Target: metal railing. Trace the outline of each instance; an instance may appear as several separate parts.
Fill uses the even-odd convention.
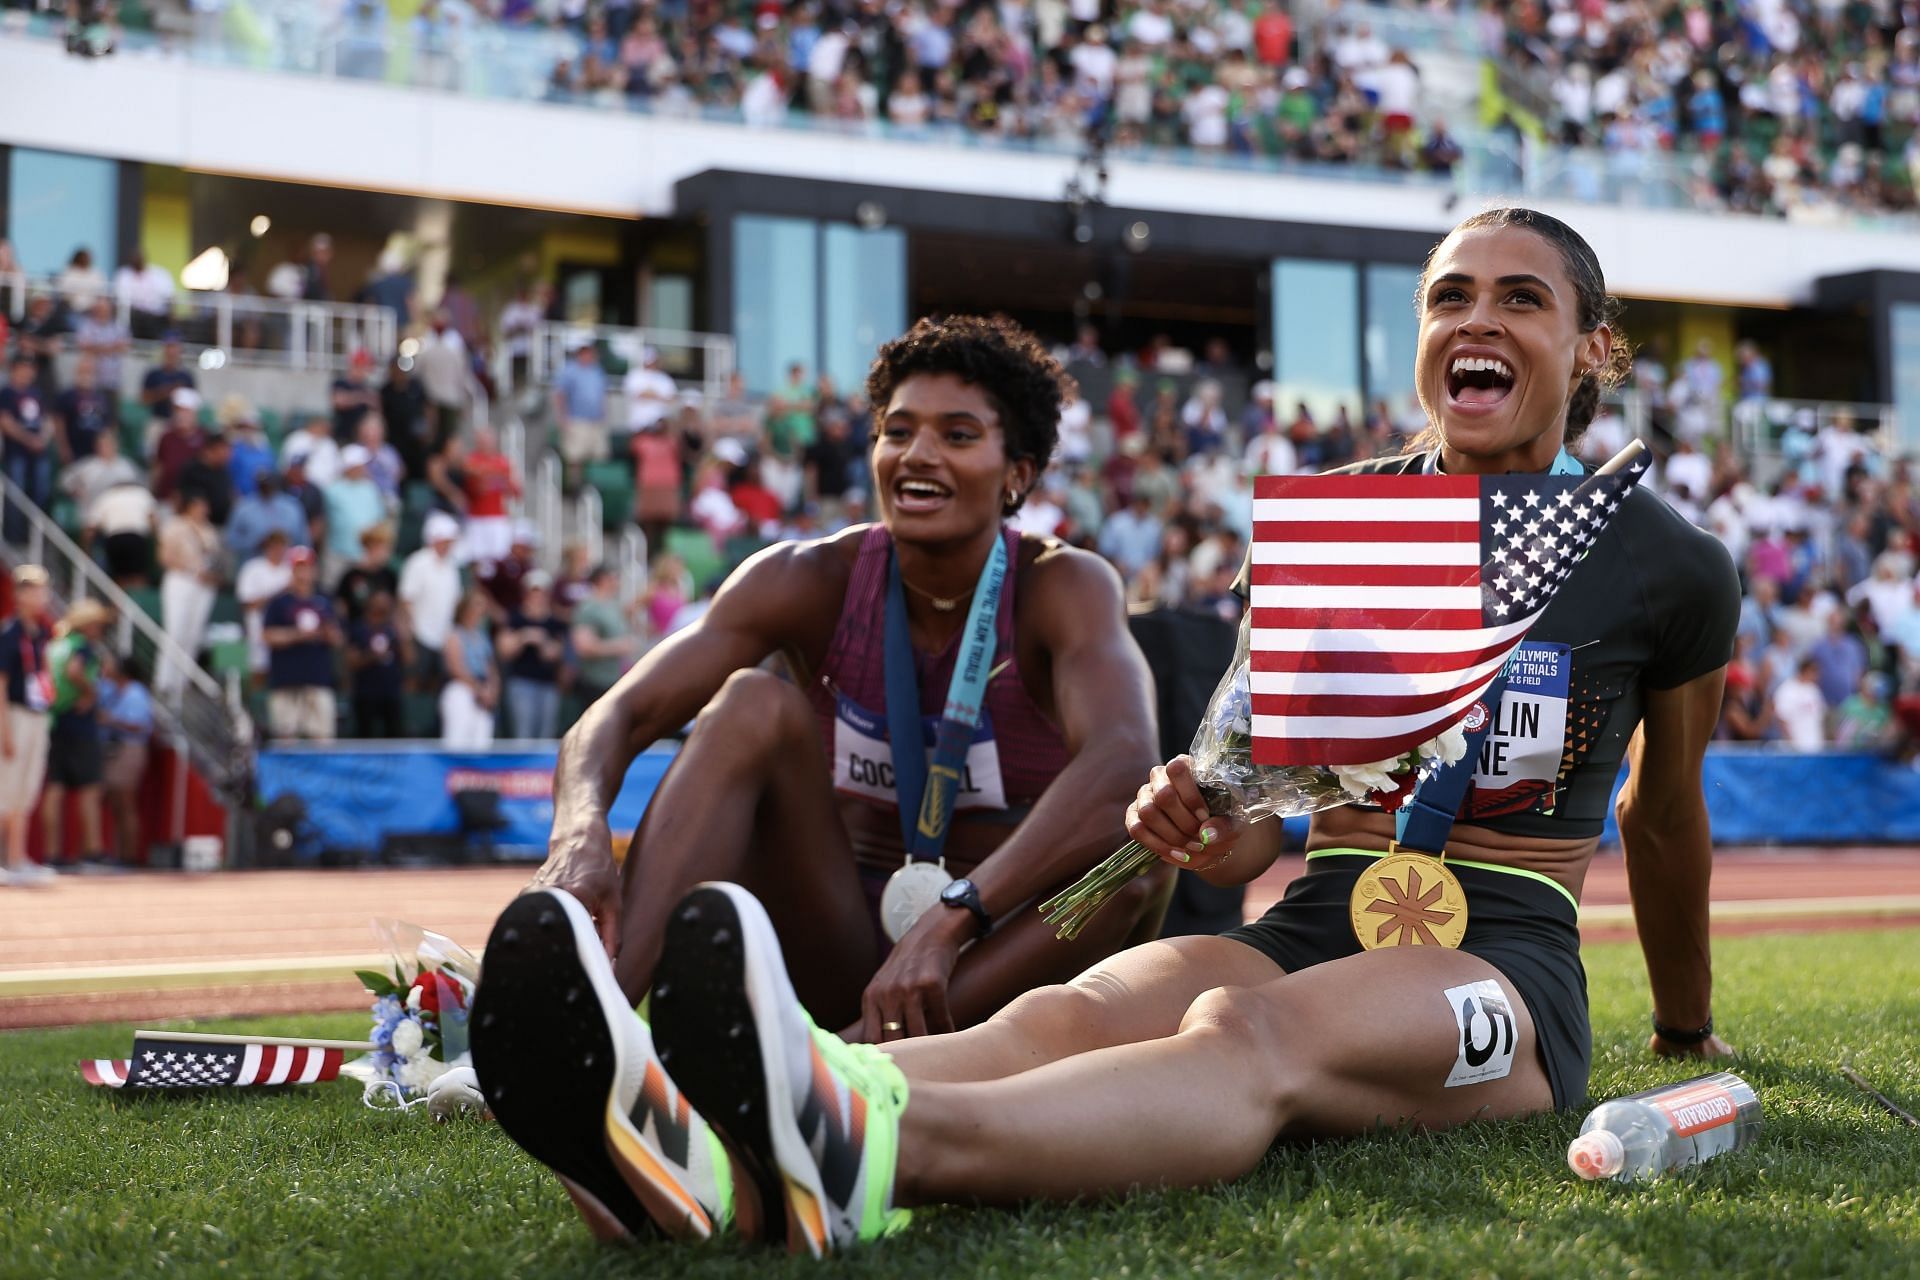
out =
[[[98,598],[115,612],[119,652],[138,656],[154,675],[151,686],[157,725],[185,749],[195,768],[231,802],[249,799],[253,758],[253,726],[241,700],[232,696],[124,590],[36,504],[9,478],[0,474],[0,530],[24,522],[25,541],[16,542],[0,535],[0,552],[11,564],[30,563],[45,567],[57,608],[85,598]]]
[[[391,308],[364,304],[289,300],[272,297],[193,290],[176,290],[165,315],[136,314],[129,297],[109,284],[100,292],[114,299],[118,324],[130,333],[145,334],[132,340],[135,350],[149,351],[164,333],[176,334],[184,346],[199,353],[203,369],[230,364],[315,371],[343,371],[356,350],[365,350],[381,363],[393,356],[397,346],[397,315]],[[11,273],[0,276],[0,296],[6,299],[10,319],[17,324],[33,296],[53,296],[58,307],[69,304],[56,277]]]
[[[611,362],[623,373],[641,364],[645,348],[657,351],[661,368],[679,384],[697,385],[708,405],[723,397],[736,363],[735,339],[728,335],[644,327],[574,324],[542,321],[528,336],[525,384],[544,389],[581,343],[590,342],[599,350],[603,369]],[[624,432],[629,407],[618,377],[609,377],[608,420]],[[495,376],[501,386],[512,384],[513,358],[504,342],[496,347]]]
[[[629,525],[621,531],[617,552],[617,563],[620,581],[620,597],[623,605],[632,603],[643,595],[647,587],[649,547],[645,535],[638,527]]]

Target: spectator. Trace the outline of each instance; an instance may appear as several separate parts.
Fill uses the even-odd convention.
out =
[[[558,449],[568,468],[569,487],[577,487],[584,464],[608,457],[607,378],[601,366],[597,346],[589,339],[578,339],[570,349],[569,360],[553,379],[553,415],[558,427]]]
[[[71,498],[89,524],[87,516],[99,496],[113,486],[123,484],[145,484],[144,474],[121,454],[118,433],[109,430],[98,433],[92,441],[92,451],[61,471],[59,481],[60,489]]]
[[[509,502],[520,497],[521,487],[513,463],[499,451],[496,436],[489,427],[477,427],[473,434],[473,443],[465,458],[461,483],[466,522],[464,551],[467,559],[483,564],[506,557],[512,545],[513,524],[509,516]]]
[[[1797,665],[1793,673],[1775,689],[1772,700],[1774,712],[1783,730],[1787,743],[1797,751],[1816,751],[1826,746],[1825,721],[1828,707],[1817,682],[1817,665],[1812,658],[1804,658]]]
[[[235,561],[242,563],[258,554],[268,536],[275,532],[282,533],[290,546],[311,546],[309,518],[306,509],[299,500],[286,491],[278,474],[267,469],[255,477],[256,493],[237,501],[225,531],[226,541]]]
[[[1896,736],[1896,728],[1887,694],[1888,678],[1884,673],[1870,671],[1863,674],[1855,688],[1839,705],[1835,718],[1834,745],[1843,749],[1881,751],[1893,746]]]
[[[55,425],[34,379],[34,363],[31,357],[17,353],[9,363],[8,383],[0,389],[0,456],[7,476],[37,506],[45,508],[51,500],[55,458]],[[10,505],[5,513],[4,534],[7,540],[21,544],[27,539],[26,513]]]
[[[207,503],[209,520],[217,528],[223,528],[231,516],[234,504],[234,484],[230,469],[231,447],[223,431],[216,427],[201,434],[199,447],[194,457],[181,471],[178,490],[183,500],[192,496],[204,497]]]
[[[0,627],[0,685],[4,685],[4,699],[0,699],[0,831],[5,841],[5,863],[0,872],[0,885],[31,885],[51,878],[51,872],[28,859],[29,826],[46,772],[54,689],[46,663],[48,628],[45,615],[48,601],[47,574],[39,565],[23,564],[12,572],[15,617]]]
[[[360,556],[339,576],[334,591],[340,615],[349,624],[362,621],[367,604],[373,595],[382,592],[398,598],[398,578],[390,564],[395,542],[394,527],[383,521],[364,528],[359,535]]]
[[[619,574],[603,563],[592,570],[591,593],[574,607],[571,623],[571,644],[578,663],[577,693],[583,705],[592,705],[612,687],[640,653],[641,643],[630,615],[618,600]]]
[[[545,573],[535,569],[524,576],[521,605],[508,613],[505,625],[496,632],[496,645],[513,735],[518,738],[546,740],[558,735],[559,680],[567,633],[565,624],[551,613],[551,581]]]
[[[132,337],[141,340],[151,340],[161,337],[170,324],[174,297],[174,278],[165,268],[148,262],[143,249],[136,246],[116,274],[114,285],[116,299],[128,309]],[[169,345],[175,347],[175,359],[177,364],[177,343],[170,341]]]
[[[259,475],[276,469],[275,455],[255,412],[245,399],[231,394],[221,402],[216,420],[228,437],[230,450],[228,469],[236,497],[245,498],[256,493]]]
[[[289,556],[292,545],[286,530],[275,528],[267,532],[259,545],[258,553],[243,561],[236,580],[235,594],[242,610],[244,629],[248,645],[249,669],[258,676],[264,676],[268,668],[269,656],[263,633],[265,609],[269,602],[288,589],[292,580],[292,568]]]
[[[737,370],[730,375],[727,392],[713,407],[708,426],[713,438],[736,438],[752,441],[759,440],[763,423],[763,409],[747,392],[743,375]]]
[[[95,265],[91,251],[83,246],[75,249],[66,267],[55,284],[63,306],[70,316],[83,315],[105,297],[108,286],[107,278]]]
[[[513,524],[508,554],[500,559],[479,562],[475,571],[475,584],[485,591],[494,606],[494,618],[504,620],[521,608],[525,579],[536,570],[536,554],[538,535],[532,524],[523,520]]]
[[[527,385],[530,373],[532,348],[538,328],[543,319],[543,311],[529,285],[524,283],[517,287],[512,298],[501,311],[497,325],[500,339],[509,357],[509,379],[511,387],[518,389]]]
[[[326,581],[337,581],[340,573],[361,554],[363,533],[386,518],[386,501],[369,474],[370,454],[363,445],[351,444],[341,451],[341,476],[323,488],[326,501],[328,535],[326,545],[328,563],[324,576]]]
[[[103,295],[95,300],[74,326],[75,349],[94,358],[100,385],[111,399],[121,395],[123,359],[130,348],[131,337],[126,327],[119,320],[112,301]]]
[[[377,411],[370,411],[362,416],[356,429],[355,442],[362,446],[369,455],[368,474],[389,506],[397,506],[401,496],[401,485],[406,476],[403,463],[397,451],[387,442],[385,421]]]
[[[159,543],[159,558],[163,571],[160,590],[163,629],[179,648],[185,661],[197,661],[218,588],[223,581],[220,535],[210,521],[205,494],[184,496],[179,513],[162,526]],[[170,661],[161,665],[156,680],[156,691],[169,697],[183,686],[187,674],[177,663]]]
[[[16,330],[16,354],[27,356],[34,362],[35,383],[44,404],[50,405],[59,393],[58,364],[70,328],[65,317],[58,309],[51,295],[39,294],[30,299],[27,312]]]
[[[176,404],[176,392],[183,389],[197,391],[195,375],[183,365],[181,344],[177,336],[169,333],[163,344],[160,362],[143,375],[140,397],[155,423],[163,424],[173,415]],[[198,407],[197,394],[193,406]]]
[[[372,356],[365,348],[356,348],[351,355],[347,372],[333,381],[331,388],[332,434],[337,443],[344,445],[356,439],[361,417],[380,408],[380,392],[371,384]]]
[[[375,271],[361,290],[358,300],[370,305],[387,307],[395,311],[398,328],[405,333],[411,326],[416,281],[409,269],[406,254],[395,245],[384,248],[376,263]]]
[[[154,557],[154,536],[160,508],[145,480],[137,478],[113,483],[100,490],[84,509],[84,526],[90,540],[97,539],[104,550],[106,571],[116,584],[126,589],[146,586]],[[110,434],[102,436],[98,448],[117,455],[118,438]]]
[[[433,313],[429,330],[422,338],[419,352],[415,357],[415,369],[427,399],[428,415],[436,439],[443,441],[459,433],[468,399],[468,381],[472,377],[466,343],[454,327],[445,308],[438,308]]]
[[[404,475],[417,478],[425,476],[427,459],[440,450],[446,441],[434,429],[428,410],[428,402],[423,384],[413,376],[409,362],[396,356],[390,367],[388,377],[379,394],[379,406],[389,437],[402,461]]]
[[[199,454],[204,438],[199,422],[198,413],[201,401],[197,392],[190,388],[179,388],[173,392],[172,414],[162,422],[158,434],[152,436],[148,451],[151,468],[150,481],[156,497],[171,502],[187,465]]]
[[[422,529],[423,545],[409,556],[403,566],[397,593],[400,624],[411,640],[425,685],[436,686],[443,675],[438,658],[445,648],[461,593],[461,576],[454,552],[460,533],[458,520],[438,511],[427,516]]]
[[[1773,374],[1771,365],[1752,340],[1743,340],[1736,345],[1736,382],[1739,401],[1764,400],[1772,395]]]
[[[682,466],[680,442],[665,420],[661,419],[635,433],[631,441],[637,497],[635,517],[652,549],[663,545],[666,529],[680,519]]]
[[[640,361],[624,375],[623,390],[627,403],[628,429],[636,433],[648,430],[666,421],[673,411],[679,392],[673,378],[661,369],[659,351],[649,344],[642,349]]]
[[[116,862],[122,869],[146,861],[139,801],[145,779],[154,724],[151,696],[145,684],[146,671],[135,656],[117,659],[104,662],[99,713],[104,746],[103,786],[106,802],[113,818]]]
[[[97,868],[105,859],[102,831],[101,790],[104,745],[98,715],[99,688],[104,629],[114,620],[112,611],[96,600],[84,598],[72,603],[46,649],[46,664],[53,683],[52,718],[47,757],[47,775],[41,810],[47,863],[61,870]],[[79,858],[66,858],[63,826],[67,791],[73,791],[80,820],[82,846]]]
[[[305,420],[298,431],[289,433],[282,445],[280,455],[282,470],[288,470],[296,456],[304,461],[304,479],[324,492],[342,473],[342,450],[331,434],[329,419],[315,414]]]
[[[403,690],[406,672],[412,668],[413,659],[407,638],[394,619],[394,596],[385,587],[374,591],[364,603],[361,617],[346,626],[346,662],[351,675],[351,699],[356,737],[388,740],[403,737]]]
[[[571,624],[574,609],[592,593],[591,571],[592,566],[587,547],[583,542],[576,540],[563,544],[560,572],[554,584],[552,595],[553,610],[563,621]]]
[[[795,362],[789,366],[786,384],[767,401],[767,419],[760,470],[767,487],[777,496],[784,511],[798,504],[803,480],[802,461],[806,450],[815,438],[816,391],[807,383],[805,366]]]
[[[343,644],[343,634],[330,601],[318,591],[316,559],[309,548],[295,548],[287,553],[292,575],[288,587],[269,601],[262,616],[262,636],[268,650],[269,723],[274,738],[331,741],[335,735],[335,692],[334,651]]]
[[[92,355],[83,353],[75,360],[72,385],[53,399],[51,409],[57,436],[59,461],[64,466],[92,455],[94,438],[101,432],[113,428],[114,409],[110,397],[98,384],[96,362]]]
[[[442,658],[447,679],[438,699],[444,747],[457,751],[486,750],[493,742],[495,710],[499,700],[499,676],[485,628],[488,610],[486,597],[474,590],[461,599],[443,643]]]
[[[1809,647],[1808,656],[1816,664],[1817,682],[1827,706],[1837,707],[1856,691],[1861,676],[1867,672],[1869,659],[1865,644],[1853,631],[1850,619],[1845,610],[1835,607],[1827,616],[1823,635]]]
[[[1105,519],[1099,538],[1099,552],[1119,568],[1123,577],[1131,579],[1139,574],[1157,555],[1162,539],[1162,523],[1154,512],[1151,495],[1136,487],[1129,505]]]
[[[305,263],[301,275],[300,298],[306,301],[315,302],[329,301],[333,296],[330,278],[333,259],[333,243],[330,236],[324,233],[316,233],[310,239]]]

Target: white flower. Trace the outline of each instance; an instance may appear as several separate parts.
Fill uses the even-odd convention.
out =
[[[392,1051],[404,1058],[409,1058],[418,1053],[424,1043],[424,1033],[421,1024],[416,1020],[409,1018],[398,1023],[394,1029],[391,1043]]]
[[[1374,792],[1393,788],[1394,775],[1401,770],[1402,762],[1400,758],[1389,761],[1360,765],[1335,765],[1330,767],[1343,789],[1357,800],[1367,800]]]
[[[410,988],[406,1000],[406,1009],[418,1013],[421,1009],[423,988],[417,985]]]
[[[407,1060],[399,1067],[397,1074],[400,1083],[408,1089],[424,1091],[437,1079],[449,1069],[446,1065],[422,1054]]]
[[[1461,724],[1457,723],[1421,747],[1421,755],[1439,759],[1442,764],[1451,764],[1464,757],[1467,747],[1465,731]]]

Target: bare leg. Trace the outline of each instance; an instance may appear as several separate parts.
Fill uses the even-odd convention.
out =
[[[82,855],[95,856],[105,853],[102,843],[102,808],[101,787],[96,785],[79,788],[75,793],[82,835]]]
[[[635,1001],[650,987],[669,911],[696,883],[709,880],[730,880],[749,888],[766,906],[784,946],[796,992],[824,1026],[841,1026],[858,1014],[860,994],[879,963],[870,913],[831,784],[831,772],[809,704],[795,687],[764,671],[752,670],[735,673],[696,721],[694,730],[657,790],[626,857],[617,973],[624,992]]]
[[[1259,987],[1282,976],[1282,970],[1260,951],[1230,938],[1201,936],[1151,942],[1120,952],[1063,985],[1037,988],[1021,995],[986,1022],[958,1033],[889,1043],[886,1048],[917,1088],[922,1081],[962,1082],[1000,1079],[1078,1054],[1175,1035],[1189,1007],[1204,992],[1220,986]]]
[[[64,835],[63,828],[65,789],[55,784],[49,783],[45,785],[41,809],[44,839],[45,860],[49,866],[64,860]]]
[[[135,865],[137,859],[139,835],[139,820],[134,791],[115,789],[107,793],[114,817],[117,858],[124,865]]]
[[[10,868],[25,866],[27,860],[27,824],[29,809],[25,807],[5,814],[5,865]]]
[[[1069,1199],[1156,1186],[1200,1186],[1238,1177],[1252,1169],[1277,1135],[1348,1135],[1404,1121],[1427,1129],[1531,1113],[1551,1107],[1550,1087],[1536,1052],[1534,1026],[1523,1003],[1488,961],[1460,952],[1422,948],[1369,952],[1316,966],[1256,988],[1215,988],[1196,1000],[1173,1037],[1082,1054],[1002,1080],[967,1084],[915,1083],[902,1124],[896,1203],[1007,1202],[1037,1197]],[[1482,979],[1498,979],[1514,1010],[1516,1039],[1510,1073],[1498,1079],[1452,1088],[1444,1087],[1460,1047],[1460,1028],[1443,990]]]

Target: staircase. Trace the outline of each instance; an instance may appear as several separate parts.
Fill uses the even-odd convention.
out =
[[[135,654],[156,674],[166,669],[185,673],[179,681],[155,682],[152,688],[157,735],[185,753],[194,768],[231,811],[251,803],[255,734],[238,687],[228,689],[201,667],[42,510],[8,478],[0,474],[0,521],[9,516],[24,520],[27,532],[23,542],[13,542],[0,535],[0,562],[8,572],[22,563],[40,564],[48,572],[52,608],[59,614],[80,598],[96,598],[113,609],[118,620],[114,643],[119,652]]]

